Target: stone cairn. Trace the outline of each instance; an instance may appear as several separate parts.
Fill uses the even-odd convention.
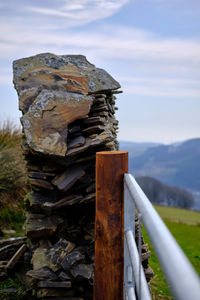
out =
[[[119,93],[120,85],[105,71],[97,68],[82,55],[68,55],[58,56],[50,53],[46,53],[18,60],[13,62],[14,74],[14,84],[19,97],[19,108],[22,112],[23,139],[22,146],[27,163],[27,167],[31,191],[26,198],[27,215],[26,220],[26,233],[29,240],[28,244],[32,268],[26,274],[38,298],[67,299],[92,299],[94,268],[94,232],[95,210],[95,152],[100,151],[118,150],[117,134],[118,122],[115,118],[115,93]]]

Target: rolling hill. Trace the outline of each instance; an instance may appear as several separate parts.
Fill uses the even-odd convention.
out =
[[[195,191],[200,191],[200,138],[196,138],[181,143],[177,143],[169,145],[159,145],[155,144],[141,143],[143,144],[134,143],[120,142],[120,150],[124,150],[129,151],[129,172],[134,174],[136,176],[149,176],[155,178],[164,183],[169,185],[176,186],[184,188]]]

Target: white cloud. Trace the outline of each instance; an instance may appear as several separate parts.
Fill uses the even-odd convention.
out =
[[[137,59],[148,62],[149,61],[163,61],[164,64],[169,62],[179,64],[181,63],[196,64],[198,69],[200,62],[200,40],[188,39],[169,39],[161,38],[152,34],[147,31],[137,30],[120,26],[108,26],[106,30],[99,29],[87,31],[73,31],[67,30],[63,33],[54,32],[43,30],[38,31],[31,28],[24,30],[20,25],[8,24],[1,22],[0,31],[0,35],[5,38],[1,42],[1,46],[5,56],[8,50],[8,57],[11,53],[15,54],[18,48],[24,49],[23,53],[28,49],[36,46],[38,49],[43,48],[56,50],[61,48],[65,50],[68,47],[76,51],[81,48],[87,51],[91,51],[95,50],[98,56],[105,58],[113,58],[126,60]]]
[[[126,93],[133,94],[166,97],[191,97],[196,98],[200,96],[199,82],[200,76],[200,40],[196,39],[164,38],[149,31],[136,29],[129,27],[109,25],[105,23],[102,27],[93,26],[84,30],[79,28],[68,28],[64,30],[60,30],[54,25],[56,23],[53,17],[59,17],[66,26],[90,22],[113,14],[123,6],[129,0],[115,0],[111,1],[101,0],[79,0],[69,1],[63,0],[50,2],[49,8],[39,5],[36,0],[35,5],[31,7],[27,7],[27,1],[20,0],[19,2],[24,4],[23,9],[21,6],[21,13],[34,12],[32,16],[28,15],[21,19],[19,11],[15,13],[15,18],[5,16],[1,18],[0,27],[0,59],[9,61],[11,67],[11,60],[17,59],[26,56],[34,55],[41,52],[52,52],[58,54],[84,54],[93,62],[102,62],[114,71],[113,76],[117,75]],[[0,82],[6,82],[10,76],[10,71],[5,71],[1,70]],[[52,24],[45,21],[51,15]],[[151,76],[157,77],[156,80],[150,79]],[[7,4],[11,3],[11,0],[7,0]],[[196,79],[195,83],[191,80]],[[37,15],[36,21],[33,21]],[[186,77],[187,83],[184,80]],[[26,20],[28,23],[26,27]]]
[[[199,80],[193,80],[181,78],[177,79],[177,78],[133,78],[122,77],[118,79],[123,87],[123,91],[127,94],[135,95],[150,96],[156,97],[175,98],[195,98],[200,99],[200,93]]]
[[[12,0],[8,0],[1,6],[5,9],[11,13],[9,14],[14,16],[15,22],[30,24],[34,25],[44,22],[51,17],[51,23],[54,24],[55,28],[65,28],[81,26],[97,20],[106,18],[114,14],[121,9],[124,5],[131,0],[72,0],[74,1],[66,0],[60,0],[38,1],[32,1],[28,3],[24,0],[17,0],[17,7],[14,5]],[[21,20],[16,17],[17,15],[21,17]],[[15,7],[15,11],[13,13],[13,7]]]

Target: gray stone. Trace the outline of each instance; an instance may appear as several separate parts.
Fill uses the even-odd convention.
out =
[[[17,291],[19,291],[15,288],[4,288],[6,289],[2,289],[1,292],[2,293],[11,294],[9,293],[16,294],[17,296]]]
[[[84,120],[84,124],[91,124],[96,123],[105,124],[105,118],[100,117],[98,116],[94,117],[91,117]]]
[[[61,297],[74,296],[74,292],[71,290],[66,290],[62,288],[61,289],[55,288],[39,288],[37,293],[37,297],[39,298],[50,297],[59,297],[58,299],[60,299],[60,297]]]
[[[89,133],[89,134],[102,132],[105,128],[105,126],[101,125],[96,125],[83,129],[84,134],[85,133]]]
[[[29,214],[27,218],[26,227],[26,229],[27,237],[32,239],[36,240],[53,235],[57,228],[57,226],[63,222],[63,220],[61,217],[54,215],[55,216],[46,217],[45,215]]]
[[[31,285],[35,284],[37,296],[44,299],[56,299],[81,300],[78,296],[84,299],[92,299],[92,294],[94,259],[94,203],[89,203],[95,201],[95,152],[113,149],[116,150],[117,146],[116,135],[117,125],[114,115],[113,92],[121,86],[108,74],[104,70],[98,69],[87,61],[85,57],[72,55],[66,56],[58,56],[48,53],[39,55],[14,62],[14,83],[19,96],[19,107],[23,113],[22,122],[24,134],[23,139],[23,152],[28,162],[28,168],[30,181],[34,190],[27,198],[27,210],[32,213],[27,215],[27,232],[29,239],[29,247],[32,259],[33,270],[29,272],[29,281]],[[70,286],[68,282],[73,283],[70,291]]]
[[[61,281],[63,282],[57,281],[51,281],[45,280],[47,281],[40,281],[37,286],[41,288],[64,288],[68,289],[71,288],[71,281]]]
[[[91,118],[92,117],[99,116],[106,117],[104,118],[108,117],[108,112],[106,111],[101,111],[99,112],[94,112],[90,113]]]
[[[67,281],[72,279],[72,277],[66,273],[62,271],[59,275],[60,276],[58,276],[61,281]]]
[[[55,173],[49,173],[39,172],[31,171],[28,173],[29,177],[33,178],[42,179],[46,180],[46,179],[50,177],[54,177],[55,175]]]
[[[53,190],[54,188],[53,186],[49,181],[35,178],[29,178],[29,183],[32,185],[37,186],[35,187],[39,187],[49,190]]]
[[[40,280],[57,280],[58,278],[58,276],[52,271],[47,267],[43,267],[37,270],[30,270],[25,274],[28,276],[35,279]]]
[[[94,101],[94,105],[98,104],[102,104],[105,105],[106,103],[105,98],[101,97],[97,98],[95,97]]]
[[[105,112],[108,111],[108,107],[109,106],[105,105],[101,104],[103,105],[93,105],[90,112],[91,114],[94,113],[101,112],[101,111]]]
[[[26,197],[26,204],[29,211],[36,213],[40,213],[44,211],[45,213],[44,204],[44,203],[48,202],[53,204],[56,200],[56,196],[55,192],[49,191],[42,192],[34,191],[32,190]]]
[[[149,267],[144,270],[145,274],[145,275],[147,282],[151,282],[149,281],[153,278],[154,274],[154,273],[151,267]]]
[[[83,196],[81,195],[72,195],[68,196],[54,203],[44,203],[43,208],[50,209],[51,211],[63,208],[64,207],[70,206],[78,203],[83,199]]]
[[[86,196],[81,200],[80,200],[79,204],[85,203],[84,204],[92,202],[96,201],[95,200],[96,194],[94,193],[90,193],[92,194],[89,194]]]
[[[145,252],[147,253],[142,253],[142,257],[140,258],[142,258],[142,262],[150,258],[151,256],[151,252],[149,251]]]
[[[63,260],[61,264],[63,269],[67,271],[69,271],[73,265],[81,262],[84,261],[85,257],[85,256],[82,250],[76,249],[75,250],[66,256]]]
[[[83,280],[88,279],[86,280],[93,279],[93,265],[91,264],[79,264],[75,266],[74,266],[71,271],[71,273],[76,280],[81,280],[79,281]]]
[[[60,190],[64,192],[68,190],[69,188],[73,186],[75,182],[85,175],[84,166],[80,165],[76,165],[69,168],[64,172],[61,174],[56,176],[52,181],[53,184]]]
[[[96,137],[92,139],[90,137],[86,138],[86,141],[84,146],[83,146],[68,150],[66,154],[67,158],[69,156],[73,156],[81,153],[92,148],[105,144],[105,143],[110,141],[110,138],[113,138],[112,133],[110,133],[110,131],[106,129],[101,133],[96,135]]]
[[[67,145],[68,125],[76,120],[87,117],[94,98],[88,94],[97,94],[101,91],[110,92],[121,87],[108,73],[101,69],[96,68],[94,65],[90,64],[84,56],[70,55],[59,56],[49,53],[45,53],[34,56],[18,60],[13,62],[14,78],[14,84],[19,96],[19,106],[23,113],[23,117],[21,118],[28,147],[34,151],[49,155],[64,157],[67,150]]]
[[[68,130],[69,134],[75,134],[73,133],[81,132],[81,129],[80,125],[73,125],[73,127],[70,123]]]
[[[71,242],[64,239],[60,239],[54,246],[49,249],[41,248],[37,248],[34,253],[32,258],[32,262],[34,270],[36,270],[46,266],[48,267],[55,272],[59,270],[61,267],[61,263],[66,256],[74,249],[75,245]]]
[[[71,139],[67,146],[69,150],[70,149],[77,148],[77,147],[82,146],[85,144],[85,139],[83,136],[79,136],[77,137],[72,140]]]

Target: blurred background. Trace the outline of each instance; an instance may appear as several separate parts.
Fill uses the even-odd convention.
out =
[[[197,238],[200,234],[200,213],[193,210],[200,211],[200,13],[200,0],[42,0],[0,0],[0,166],[0,235],[5,237],[24,235],[23,226],[25,215],[24,198],[30,187],[25,185],[26,179],[25,164],[20,146],[21,140],[20,118],[21,114],[18,109],[18,98],[12,82],[12,61],[44,52],[59,54],[84,54],[90,62],[110,73],[121,85],[122,94],[117,95],[119,131],[118,137],[121,150],[129,151],[129,171],[134,174],[147,195],[155,206],[195,267],[200,275],[200,242]],[[153,299],[172,299],[161,272],[153,251],[150,246],[152,253],[150,264],[156,273],[152,282]],[[0,298],[2,288],[15,286],[19,291],[23,291],[20,282],[10,278],[0,286]],[[144,231],[145,241],[150,243]]]

